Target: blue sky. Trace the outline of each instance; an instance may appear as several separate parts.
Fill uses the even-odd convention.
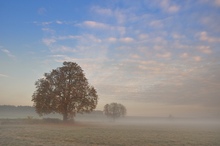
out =
[[[213,117],[219,116],[220,110],[220,33],[220,0],[153,0],[145,0],[135,1],[129,0],[113,1],[101,0],[93,1],[89,0],[79,1],[44,0],[35,1],[25,0],[21,2],[13,0],[6,1],[0,0],[0,7],[0,104],[12,105],[32,105],[31,97],[35,89],[34,83],[46,73],[62,65],[62,61],[72,61],[78,63],[84,71],[90,83],[97,89],[99,97],[99,101],[97,109],[102,110],[105,104],[113,102],[118,102],[123,104],[127,107],[129,115],[159,116],[167,116],[171,114],[178,116],[190,117],[194,116]]]

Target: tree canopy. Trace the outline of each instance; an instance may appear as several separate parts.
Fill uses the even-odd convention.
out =
[[[114,121],[116,118],[123,117],[125,116],[127,111],[124,105],[123,105],[119,103],[112,103],[110,104],[106,104],[104,107],[104,114],[108,117],[113,119]]]
[[[89,85],[88,81],[83,72],[83,71],[79,65],[73,62],[64,62],[62,67],[58,67],[57,69],[53,69],[50,73],[45,73],[43,78],[39,79],[35,84],[36,86],[36,90],[32,96],[32,100],[34,103],[34,107],[36,108],[36,112],[40,115],[52,113],[58,113],[63,115],[63,120],[65,121],[69,119],[73,119],[76,113],[90,112],[95,109],[97,104],[98,98],[97,92],[93,86]]]

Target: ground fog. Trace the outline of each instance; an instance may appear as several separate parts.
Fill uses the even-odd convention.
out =
[[[55,123],[43,122],[39,123],[17,122],[9,122],[1,121],[0,128],[0,145],[23,146],[74,146],[124,146],[122,145],[129,146],[137,145],[142,146],[148,145],[157,146],[184,145],[191,146],[220,146],[220,125],[216,122],[212,121],[206,122],[208,121],[176,120],[164,120],[164,121],[156,119],[140,120],[135,119],[131,120],[126,119],[120,120],[113,122],[110,120],[100,121],[88,121],[84,122],[79,120],[74,123]]]

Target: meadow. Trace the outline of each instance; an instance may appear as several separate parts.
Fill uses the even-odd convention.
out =
[[[188,124],[168,122],[166,123],[157,123],[153,122],[142,124],[144,123],[135,123],[109,122],[79,122],[73,123],[38,123],[16,122],[6,123],[2,122],[0,125],[0,145],[3,146],[220,146],[220,126],[217,124],[201,124],[193,123]]]

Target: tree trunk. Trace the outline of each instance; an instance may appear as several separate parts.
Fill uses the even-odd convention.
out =
[[[68,115],[69,114],[65,113],[63,115],[63,120],[65,123],[68,119]]]
[[[67,105],[64,99],[64,107],[63,118],[63,122],[67,122],[68,118]]]

